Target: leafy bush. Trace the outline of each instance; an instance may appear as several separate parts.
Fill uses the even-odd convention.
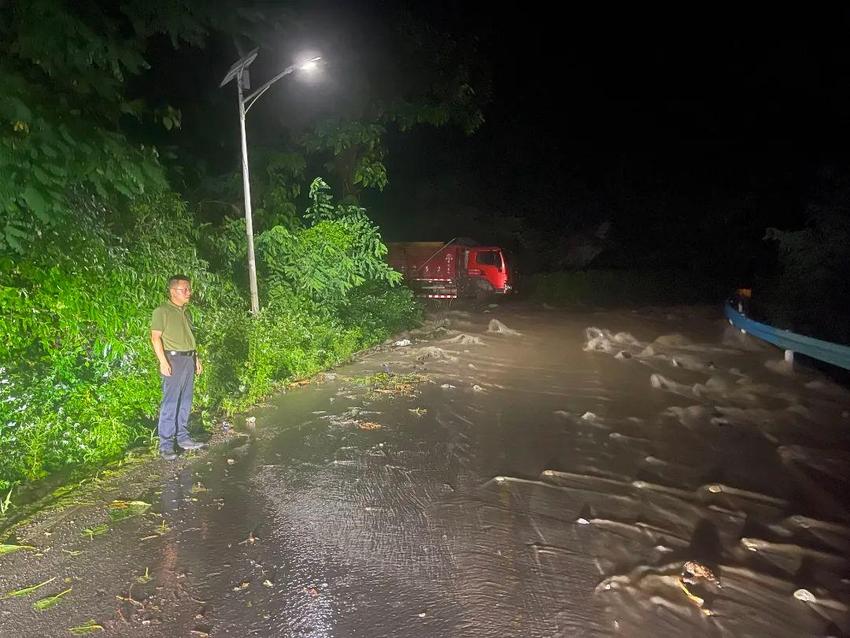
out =
[[[33,478],[66,463],[97,462],[116,455],[145,433],[145,425],[155,414],[159,393],[157,378],[151,375],[148,334],[150,311],[161,300],[166,274],[180,267],[197,273],[201,282],[209,279],[190,242],[192,224],[183,203],[171,195],[139,201],[130,213],[134,221],[121,236],[106,226],[106,215],[89,201],[77,201],[76,223],[61,226],[61,244],[47,234],[23,257],[4,256],[0,282],[0,360],[5,361],[0,386],[0,421],[2,425],[0,479]]]
[[[224,275],[215,273],[198,254],[199,231],[184,202],[171,193],[138,199],[129,208],[108,211],[85,197],[75,200],[74,224],[60,225],[61,243],[47,233],[23,257],[0,253],[0,460],[0,490],[15,481],[34,479],[66,465],[96,464],[119,455],[135,442],[151,440],[160,398],[159,379],[149,340],[150,313],[163,300],[167,277],[179,271],[191,276],[196,294],[191,307],[205,372],[197,381],[194,407],[203,425],[218,411],[233,412],[248,407],[289,379],[307,376],[340,361],[418,320],[418,307],[406,287],[394,286],[399,276],[381,260],[386,251],[377,229],[359,208],[334,206],[327,188],[317,181],[313,193],[312,225],[295,224],[291,231],[276,226],[259,240],[265,297],[263,310],[252,318],[233,280],[240,273],[235,260],[241,257],[233,230],[239,224],[225,223],[222,234],[206,244],[226,247],[219,255]]]
[[[818,201],[809,206],[807,226],[798,230],[767,229],[766,239],[775,243],[778,253],[779,267],[777,272],[761,278],[755,285],[753,311],[771,324],[807,335],[836,342],[850,343],[850,279],[847,272],[850,267],[850,210],[846,202],[850,187],[848,180],[834,177]]]
[[[385,338],[393,331],[408,327],[419,319],[419,308],[408,289],[397,285],[401,276],[389,267],[383,259],[387,252],[378,230],[361,207],[335,204],[329,188],[322,179],[315,179],[309,191],[311,203],[304,215],[307,224],[299,223],[287,227],[275,226],[260,235],[257,245],[263,283],[264,307],[248,326],[248,349],[241,364],[231,368],[240,371],[230,381],[239,391],[225,400],[224,408],[231,411],[245,407],[271,391],[283,380],[307,376],[346,359],[354,352]]]

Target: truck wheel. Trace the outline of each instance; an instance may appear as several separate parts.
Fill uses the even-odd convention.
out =
[[[478,302],[483,301],[489,298],[493,293],[493,289],[492,285],[488,282],[483,280],[478,280],[476,284],[474,291],[474,297]]]

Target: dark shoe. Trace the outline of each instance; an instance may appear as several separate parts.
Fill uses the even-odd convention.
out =
[[[197,450],[205,448],[207,444],[191,440],[188,440],[183,442],[178,442],[177,446],[184,450]]]
[[[161,458],[167,461],[172,461],[176,460],[178,457],[177,453],[166,451],[161,451],[160,454]]]

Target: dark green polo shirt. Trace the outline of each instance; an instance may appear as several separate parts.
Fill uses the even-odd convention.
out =
[[[163,346],[166,351],[172,350],[177,351],[188,351],[196,349],[196,344],[192,329],[191,319],[186,309],[187,306],[180,307],[168,300],[154,310],[151,322],[151,330],[161,331]]]

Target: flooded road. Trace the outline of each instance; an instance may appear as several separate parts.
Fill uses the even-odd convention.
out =
[[[172,464],[158,461],[106,480],[73,507],[44,514],[19,530],[17,541],[33,547],[0,556],[0,595],[55,579],[33,592],[0,600],[0,636],[67,636],[70,628],[102,627],[106,636],[530,636],[843,636],[850,630],[850,513],[846,507],[850,472],[850,394],[811,371],[787,369],[780,351],[760,346],[727,327],[716,307],[575,313],[517,304],[475,311],[443,310],[418,330],[308,385],[291,390],[254,412],[246,433],[195,457]],[[69,590],[41,611],[32,604]]]

